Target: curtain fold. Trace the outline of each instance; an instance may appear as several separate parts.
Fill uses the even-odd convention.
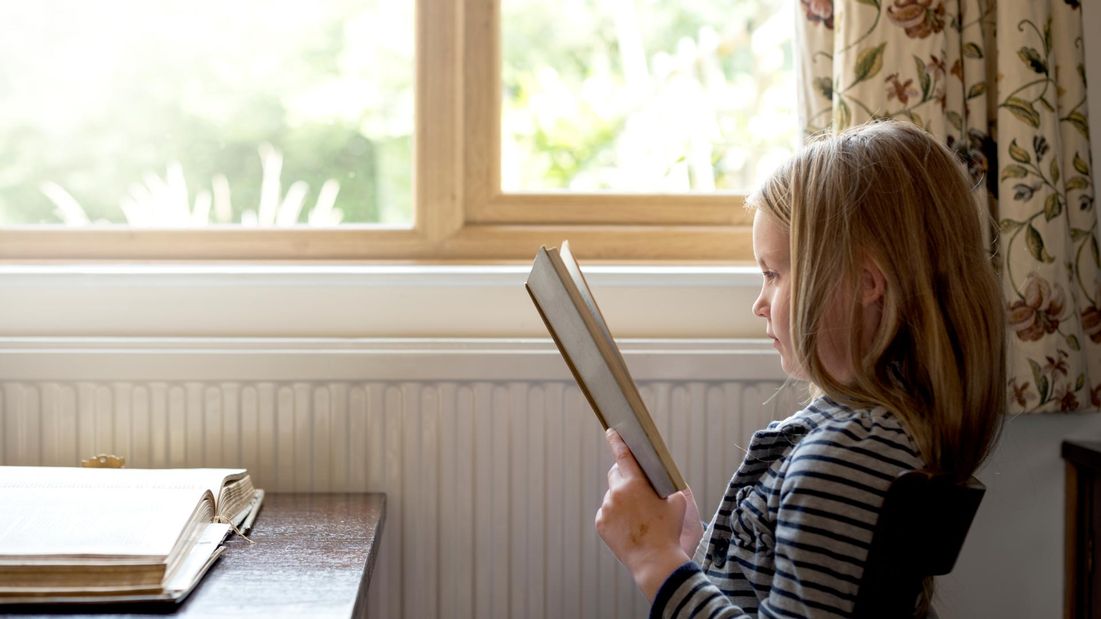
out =
[[[1078,0],[1003,1],[977,0],[801,0],[795,35],[801,121],[805,135],[836,131],[875,118],[905,119],[920,125],[955,151],[964,160],[997,225],[991,238],[999,266],[1009,324],[1007,396],[1011,413],[1101,410],[1101,258],[1087,115],[1081,8]]]

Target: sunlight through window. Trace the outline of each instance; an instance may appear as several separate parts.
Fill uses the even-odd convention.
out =
[[[230,224],[263,227],[373,223],[411,225],[413,216],[414,2],[379,0],[325,0],[320,2],[179,0],[42,1],[0,4],[0,88],[4,111],[0,118],[0,225],[49,224],[125,224],[136,227],[199,227]]]

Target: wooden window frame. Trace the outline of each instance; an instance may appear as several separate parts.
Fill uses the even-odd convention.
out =
[[[752,261],[750,219],[743,206],[743,195],[645,194],[503,193],[500,188],[500,0],[418,0],[416,15],[416,45],[415,224],[410,228],[346,225],[338,228],[254,229],[237,228],[187,229],[137,229],[115,226],[80,228],[0,227],[0,258],[9,261],[77,260],[342,260],[484,261],[529,259],[541,244],[555,245],[568,238],[577,253],[585,258],[636,261]]]

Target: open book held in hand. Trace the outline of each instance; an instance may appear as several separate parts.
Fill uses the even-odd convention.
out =
[[[568,242],[563,242],[561,249],[542,247],[537,254],[525,285],[559,350],[603,427],[615,429],[630,449],[656,492],[663,498],[687,487],[661,436],[644,404],[579,267],[569,251]]]
[[[191,591],[224,549],[222,543],[231,530],[247,530],[259,509],[264,492],[254,488],[246,469],[154,469],[31,467],[0,467],[0,604],[55,602],[179,601]]]

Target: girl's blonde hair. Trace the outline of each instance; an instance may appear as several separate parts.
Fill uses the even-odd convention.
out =
[[[995,439],[1005,407],[1004,319],[1000,289],[981,232],[987,219],[973,195],[969,178],[954,154],[916,126],[899,122],[876,122],[814,142],[777,170],[747,202],[779,220],[790,232],[791,278],[790,330],[796,361],[812,384],[835,400],[862,407],[881,405],[899,416],[909,429],[930,471],[966,480],[987,456]],[[841,382],[824,368],[819,353],[827,312],[847,312],[851,325],[863,325],[862,271],[869,260],[878,267],[886,280],[879,325],[868,344],[858,327],[853,329],[848,342],[853,379]]]

